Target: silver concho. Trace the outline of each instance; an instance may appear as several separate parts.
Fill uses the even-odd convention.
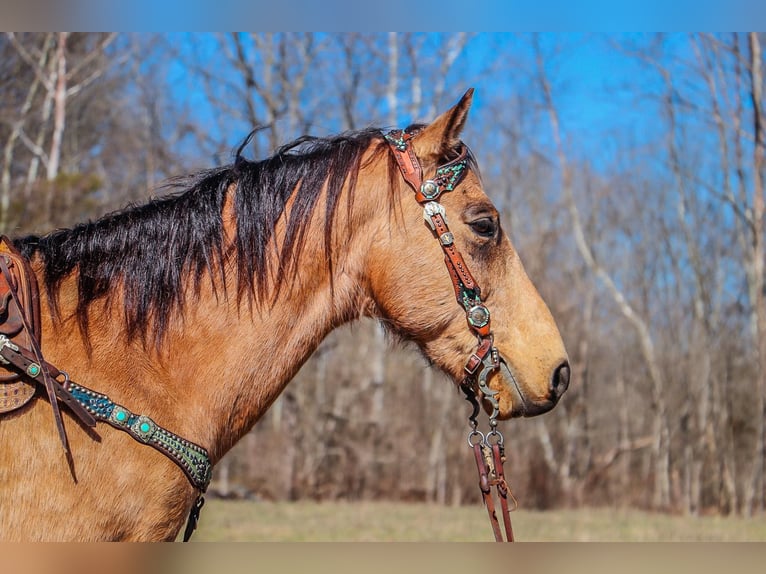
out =
[[[452,245],[454,242],[454,237],[452,233],[453,232],[447,232],[443,233],[439,238],[442,245],[446,247],[447,246]]]
[[[479,328],[486,326],[490,320],[490,314],[488,309],[484,305],[480,304],[472,307],[468,310],[467,315],[469,323],[473,326]]]
[[[440,194],[440,190],[438,185],[432,180],[427,180],[422,183],[421,188],[421,192],[423,196],[427,199],[431,200],[436,198]]]

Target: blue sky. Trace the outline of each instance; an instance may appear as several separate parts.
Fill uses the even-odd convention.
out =
[[[615,129],[629,129],[635,131],[633,138],[649,137],[650,133],[640,133],[649,126],[640,117],[652,103],[636,95],[636,80],[657,82],[637,61],[616,50],[612,44],[613,35],[586,33],[547,34],[539,35],[542,50],[546,55],[546,67],[552,82],[570,152],[576,157],[588,157],[597,162],[600,154],[609,153],[609,138],[594,138],[594,134],[606,134]],[[534,98],[539,86],[529,83],[535,66],[531,35],[480,33],[474,36],[447,78],[443,109],[456,101],[468,86],[477,88],[473,115],[493,113],[486,108],[502,106],[502,98],[517,95]],[[180,103],[189,107],[200,121],[209,123],[209,129],[215,129],[211,110],[207,107],[199,85],[192,84],[183,65],[174,65],[169,70],[170,84],[176,86],[175,96]],[[208,36],[171,34],[172,41],[185,55],[195,50],[215,58],[215,47]],[[487,72],[488,62],[497,62],[495,51],[500,48],[510,56],[503,69]],[[231,128],[228,145],[232,147],[249,131],[249,126],[236,126]],[[380,117],[367,118],[371,122],[379,124],[385,121],[388,112],[380,109]],[[547,121],[540,124],[541,133],[536,137],[546,139]],[[403,112],[398,115],[401,123],[424,118],[410,118]],[[402,77],[400,83],[405,93],[409,78]],[[639,85],[642,91],[651,91],[652,86]],[[642,40],[639,35],[621,36]],[[340,129],[328,126],[333,132]],[[403,92],[401,100],[408,96]]]

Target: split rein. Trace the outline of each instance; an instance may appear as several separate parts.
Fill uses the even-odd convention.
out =
[[[438,201],[442,193],[452,191],[464,176],[467,165],[467,148],[463,145],[459,157],[437,168],[433,179],[423,180],[423,170],[410,142],[415,135],[404,130],[393,130],[385,136],[403,177],[415,192],[415,200],[423,206],[425,220],[438,239],[444,253],[444,261],[452,281],[457,303],[464,308],[469,328],[477,336],[478,346],[464,367],[465,377],[459,386],[474,409],[469,418],[471,430],[468,436],[468,444],[473,449],[479,475],[479,484],[496,541],[501,543],[503,539],[491,489],[497,491],[507,542],[514,541],[508,502],[509,494],[516,505],[505,478],[503,467],[505,457],[502,434],[497,430],[498,402],[495,395],[499,392],[488,387],[488,376],[500,368],[501,355],[494,345],[490,322],[490,312],[482,302],[480,288],[471,274],[462,256],[454,244],[454,235],[450,232],[444,207]],[[477,419],[480,409],[475,387],[492,409],[489,419],[490,431],[485,435],[479,431]]]

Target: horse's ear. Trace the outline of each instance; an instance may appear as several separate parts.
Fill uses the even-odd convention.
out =
[[[474,89],[470,87],[456,105],[438,117],[413,138],[413,146],[417,155],[422,161],[437,160],[444,157],[447,152],[458,145],[460,134],[465,124],[472,101]]]

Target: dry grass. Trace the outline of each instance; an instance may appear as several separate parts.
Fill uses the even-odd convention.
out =
[[[211,500],[205,505],[194,541],[259,541],[263,542],[342,541],[463,541],[492,541],[492,536],[485,510],[481,506],[449,507],[416,504],[355,502],[351,503],[288,503],[238,502]],[[731,517],[685,517],[646,513],[634,510],[598,509],[537,512],[520,510],[513,513],[512,518],[517,539],[523,541],[766,541],[766,518],[746,519]]]

